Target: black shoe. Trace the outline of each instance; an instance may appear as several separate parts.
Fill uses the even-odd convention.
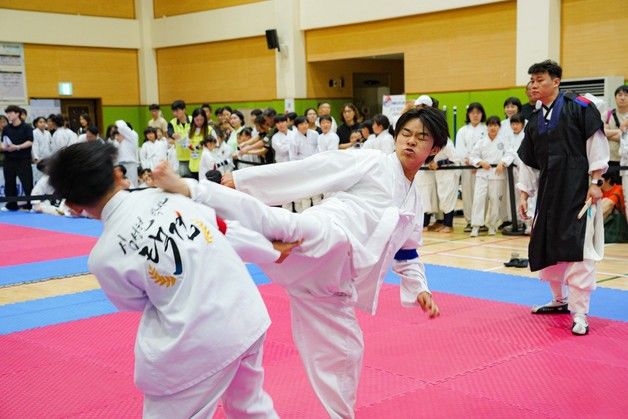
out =
[[[500,229],[500,231],[505,227],[512,225],[513,224],[509,221],[506,221],[502,223],[498,228],[499,231]]]
[[[481,226],[479,230],[481,232],[486,232],[488,231],[488,227],[484,226]]]
[[[568,308],[568,304],[567,303],[559,305],[550,305],[551,303],[547,304],[533,307],[532,310],[532,314],[569,314],[570,312]]]
[[[472,228],[471,224],[468,224],[465,226],[463,231],[466,232],[471,232]]]
[[[508,262],[504,263],[504,266],[509,267],[523,268],[527,268],[528,266],[528,260],[526,259],[513,258]]]

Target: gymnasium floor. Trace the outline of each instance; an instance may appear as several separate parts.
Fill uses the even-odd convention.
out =
[[[527,270],[502,266],[515,252],[520,257],[527,257],[527,238],[502,236],[469,238],[458,224],[453,234],[426,233],[420,253],[427,266],[428,279],[443,313],[439,319],[429,320],[420,311],[400,308],[396,277],[388,274],[376,317],[358,314],[365,335],[366,351],[356,413],[359,418],[465,417],[624,417],[628,403],[623,394],[628,386],[628,244],[608,244],[597,274],[598,290],[593,294],[590,336],[572,337],[569,316],[530,316],[528,306],[548,300],[547,288]],[[101,229],[97,221],[21,213],[0,213],[0,393],[0,418],[75,417],[132,418],[141,416],[142,395],[133,387],[133,344],[139,316],[135,313],[119,313],[106,299],[92,276],[86,273],[86,258]],[[283,290],[269,282],[255,266],[248,266],[274,319],[265,343],[266,386],[281,417],[326,417],[308,384],[290,336],[288,300]],[[216,417],[225,417],[220,408]]]

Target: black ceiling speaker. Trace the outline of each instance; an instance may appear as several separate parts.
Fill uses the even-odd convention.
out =
[[[280,48],[276,29],[269,29],[265,31],[266,36],[267,48],[270,49],[276,49],[280,52]]]

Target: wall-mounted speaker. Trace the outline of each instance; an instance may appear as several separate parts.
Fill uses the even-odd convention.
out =
[[[267,46],[268,49],[276,49],[280,52],[280,48],[278,39],[277,30],[275,29],[269,29],[265,31]]]

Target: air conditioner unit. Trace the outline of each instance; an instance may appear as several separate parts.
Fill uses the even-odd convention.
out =
[[[560,92],[571,91],[580,94],[590,93],[595,96],[603,100],[607,107],[611,108],[615,108],[614,95],[615,89],[621,85],[624,85],[624,76],[602,76],[600,77],[594,77],[578,79],[562,79],[559,88]]]

